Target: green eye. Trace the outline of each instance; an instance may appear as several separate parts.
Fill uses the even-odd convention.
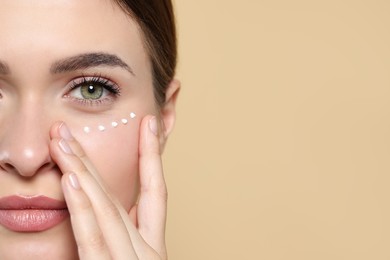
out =
[[[63,96],[71,99],[71,100],[83,105],[97,105],[112,104],[116,98],[120,96],[120,87],[111,81],[107,79],[98,76],[92,77],[83,77],[74,79],[70,84],[68,93]]]
[[[104,91],[104,87],[100,85],[96,84],[85,84],[80,86],[80,90],[81,94],[84,99],[90,99],[94,100],[99,99],[102,97]]]

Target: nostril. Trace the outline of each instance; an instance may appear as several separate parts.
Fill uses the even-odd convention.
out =
[[[15,168],[12,164],[8,163],[6,163],[5,162],[4,167],[10,169],[14,169]]]
[[[3,154],[0,150],[0,169],[5,172],[14,173],[21,175],[25,177],[31,177],[38,173],[43,172],[51,171],[54,166],[56,165],[48,153],[48,149],[19,149],[13,153],[4,152]],[[21,150],[23,152],[16,152]]]
[[[55,166],[53,162],[48,162],[44,164],[37,170],[37,172],[46,170],[53,168]]]
[[[46,163],[45,163],[38,168],[24,169],[23,168],[21,169],[16,168],[12,163],[4,163],[0,164],[0,170],[11,173],[16,173],[20,174],[24,176],[31,176],[39,172],[44,171],[50,170],[52,168],[57,166],[52,162],[48,162]]]
[[[15,168],[11,163],[5,163],[0,166],[3,170],[9,171],[11,171],[15,170]]]

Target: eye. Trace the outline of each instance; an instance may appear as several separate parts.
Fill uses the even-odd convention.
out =
[[[84,105],[93,105],[103,103],[111,102],[120,95],[120,88],[114,83],[106,79],[99,76],[100,77],[84,77],[76,79],[71,82],[70,91],[64,96],[71,99]]]
[[[82,98],[87,99],[97,99],[101,98],[105,90],[105,88],[101,85],[99,85],[95,83],[86,83],[84,84],[79,86],[79,91],[81,94]]]

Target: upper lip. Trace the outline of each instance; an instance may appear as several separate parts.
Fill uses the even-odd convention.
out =
[[[54,210],[67,209],[65,201],[62,201],[41,195],[37,196],[27,196],[14,195],[0,198],[0,210],[14,210],[33,209]]]

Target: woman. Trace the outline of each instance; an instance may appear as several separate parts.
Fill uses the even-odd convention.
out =
[[[176,63],[176,47],[174,22],[171,1],[78,0],[52,1],[1,0],[0,13],[0,239],[0,259],[167,259],[164,237],[166,212],[166,190],[162,171],[160,154],[175,122],[175,103],[180,85],[173,77]]]

